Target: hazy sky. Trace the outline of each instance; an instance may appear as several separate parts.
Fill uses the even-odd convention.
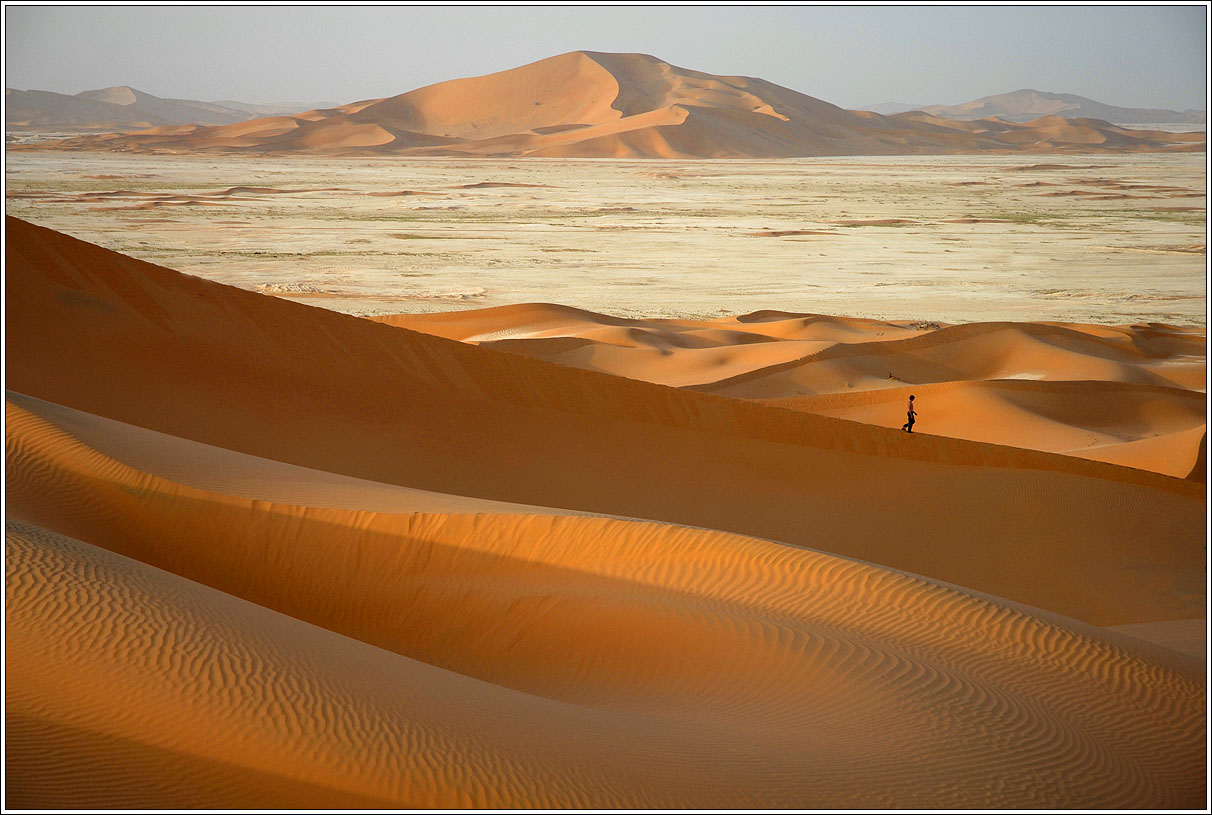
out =
[[[476,6],[253,7],[245,6],[7,6],[5,10],[6,87],[70,92],[126,84],[159,96],[209,100],[339,102],[393,95],[439,81],[506,69],[577,49],[652,54],[681,67],[719,74],[757,76],[848,108],[889,101],[950,104],[1022,88],[1072,93],[1128,107],[1206,108],[1206,6],[699,6],[604,6],[590,7]]]

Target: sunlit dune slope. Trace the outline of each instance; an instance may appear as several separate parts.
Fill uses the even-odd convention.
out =
[[[921,432],[1067,454],[1183,477],[1204,477],[1196,461],[1205,426],[1206,337],[1202,330],[1156,324],[1124,326],[1045,323],[990,323],[942,326],[768,311],[710,320],[624,319],[551,304],[529,304],[445,313],[375,317],[370,319],[547,361],[892,428],[902,425],[908,395],[917,396]]]
[[[229,151],[264,153],[394,154],[423,155],[654,158],[767,158],[824,155],[940,154],[991,151],[1187,151],[1204,149],[1205,135],[1131,131],[1095,119],[1067,120],[1053,116],[1022,124],[988,120],[960,123],[919,112],[888,117],[865,111],[851,111],[757,78],[714,75],[673,66],[650,55],[574,51],[494,74],[446,81],[395,96],[331,109],[182,132],[155,131],[74,138],[55,145],[64,148],[162,152]],[[281,119],[289,119],[293,126],[282,128]]]
[[[197,441],[318,470],[432,491],[693,525],[799,544],[924,575],[1103,625],[1190,618],[1203,614],[1203,488],[1192,482],[1076,458],[896,431],[563,367],[258,295],[172,272],[9,218],[6,290],[8,387],[20,393]]]
[[[374,316],[367,319],[555,363],[678,387],[708,383],[786,361],[794,361],[842,341],[906,338],[921,333],[909,324],[771,312],[714,320],[638,319],[614,317],[560,305],[539,303],[440,313]]]
[[[274,503],[186,486],[119,463],[45,419],[56,409],[17,396],[7,405],[7,726],[10,806],[250,806],[549,807],[1192,806],[1204,796],[1202,663],[1049,614],[827,554],[715,531],[617,519],[508,513],[396,514]],[[180,467],[207,467],[197,448]]]
[[[907,386],[868,391],[767,399],[768,404],[890,427],[902,426],[909,393],[914,393],[919,410],[917,431],[924,427],[949,436],[1057,452],[1149,470],[1184,478],[1195,472],[1201,438],[1206,431],[1206,394],[1176,388],[1095,381],[978,380]]]

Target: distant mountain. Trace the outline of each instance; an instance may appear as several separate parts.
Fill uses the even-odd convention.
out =
[[[658,158],[771,158],[805,156],[931,154],[1026,151],[1053,152],[1204,150],[1204,134],[1161,134],[1117,128],[1102,120],[1049,117],[1023,124],[994,120],[959,122],[914,111],[887,117],[874,112],[852,111],[757,78],[714,75],[680,68],[648,55],[576,51],[499,73],[439,83],[392,97],[221,126],[159,127],[136,133],[78,137],[46,145],[58,148],[155,152],[238,152],[268,154],[409,154],[416,155]]]
[[[162,126],[185,125],[205,125],[212,126],[234,124],[259,116],[304,110],[316,105],[302,104],[298,106],[262,105],[234,102],[207,102],[194,100],[161,98],[127,86],[117,86],[69,95],[37,90],[29,91],[6,89],[5,125],[8,130],[130,131]]]
[[[1182,112],[1162,109],[1125,108],[1102,103],[1081,96],[1024,89],[985,97],[954,106],[937,105],[915,108],[936,116],[958,120],[974,120],[993,117],[1012,122],[1024,122],[1044,116],[1061,116],[1067,118],[1088,118],[1099,119],[1118,124],[1169,123],[1206,123],[1206,111],[1188,110]]]

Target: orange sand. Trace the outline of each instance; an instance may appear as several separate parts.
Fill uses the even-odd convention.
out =
[[[1202,617],[1204,486],[1188,479],[1052,453],[896,430],[534,359],[453,339],[567,340],[633,342],[604,361],[691,380],[695,353],[713,351],[721,378],[700,371],[699,390],[779,381],[822,382],[809,361],[876,338],[894,356],[907,346],[925,371],[946,365],[932,339],[953,330],[767,313],[718,324],[647,325],[549,306],[431,319],[448,338],[342,315],[181,275],[11,218],[6,219],[7,791],[8,807],[392,807],[867,808],[1200,807],[1206,794],[1203,660],[1141,640],[1153,625]],[[1100,348],[1110,369],[1139,373],[1124,410],[1171,429],[1190,413],[1181,386],[1144,381],[1149,364],[1130,356],[1144,335],[1045,326],[1067,362]],[[1037,420],[1072,426],[1081,401],[1051,403],[1022,396]],[[1186,348],[1187,334],[1155,328],[1151,348]],[[683,359],[649,366],[643,355],[661,345]],[[1022,393],[988,388],[1009,404]]]

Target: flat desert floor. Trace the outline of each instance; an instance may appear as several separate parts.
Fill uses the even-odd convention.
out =
[[[1206,179],[1204,155],[899,157],[740,161],[306,159],[15,152],[7,155],[7,212],[127,254],[231,285],[294,297],[353,314],[411,313],[545,301],[630,317],[716,317],[773,308],[793,312],[944,322],[1040,320],[1112,324],[1143,322],[1204,325]]]
[[[11,154],[6,225],[6,806],[16,808],[400,808],[1199,809],[1207,804],[1205,202],[1203,156],[900,159],[745,162],[287,160]],[[910,392],[921,409],[915,434],[900,430]]]

